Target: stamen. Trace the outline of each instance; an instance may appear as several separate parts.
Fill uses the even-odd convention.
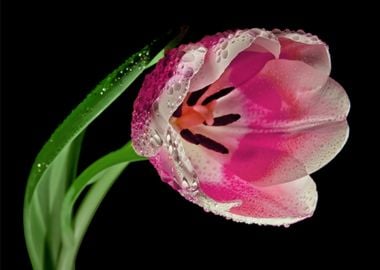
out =
[[[193,134],[189,129],[183,129],[182,131],[181,129],[180,135],[186,140],[191,143],[198,145],[199,143],[197,136],[198,135]]]
[[[201,145],[211,150],[224,154],[228,154],[229,152],[229,150],[223,145],[201,134],[196,134],[196,137],[200,145]]]
[[[228,114],[218,117],[215,118],[214,117],[212,126],[224,126],[232,123],[240,119],[241,116],[238,114]],[[205,125],[208,125],[206,124],[208,123],[204,122]]]
[[[189,106],[192,106],[196,104],[199,99],[207,90],[209,86],[207,86],[202,89],[195,91],[191,93],[190,93],[189,97],[187,101],[187,105]]]
[[[172,116],[178,118],[182,115],[182,103],[175,111]]]
[[[201,105],[206,105],[212,101],[220,98],[228,94],[235,89],[234,87],[230,87],[221,90],[209,96],[203,101]]]
[[[194,134],[188,129],[183,129],[185,130],[181,130],[180,135],[187,141],[193,144],[197,145],[201,145],[208,149],[224,154],[228,154],[229,150],[223,145],[217,142],[212,139],[201,134]]]

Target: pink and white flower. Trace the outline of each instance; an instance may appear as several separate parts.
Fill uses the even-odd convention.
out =
[[[348,138],[348,127],[346,119],[349,109],[349,100],[343,88],[329,76],[331,67],[328,46],[315,36],[299,31],[295,32],[274,30],[249,29],[221,33],[203,38],[200,42],[181,46],[168,52],[151,74],[147,75],[134,105],[132,128],[133,145],[138,153],[149,158],[163,180],[177,190],[187,199],[201,206],[206,210],[240,222],[276,225],[287,225],[309,217],[313,214],[317,201],[316,185],[309,175],[324,166],[338,154]]]

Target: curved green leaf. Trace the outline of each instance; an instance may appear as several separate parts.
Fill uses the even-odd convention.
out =
[[[24,201],[24,232],[29,255],[34,269],[48,269],[55,268],[56,261],[61,248],[60,229],[58,222],[62,204],[63,195],[66,191],[69,183],[75,178],[77,159],[79,154],[81,142],[80,136],[89,124],[107,108],[114,100],[118,98],[129,85],[148,67],[156,63],[163,51],[184,35],[182,31],[176,38],[168,42],[173,37],[173,32],[158,41],[153,42],[129,58],[102,81],[94,89],[63,122],[55,131],[39,153],[32,167],[27,183]]]
[[[63,202],[61,219],[62,233],[62,238],[64,239],[63,248],[57,269],[73,269],[75,260],[80,244],[93,216],[104,197],[117,178],[129,163],[146,159],[137,155],[129,142],[126,146],[99,159],[86,169],[75,181],[68,191]],[[83,200],[75,216],[74,223],[73,220],[74,213],[73,209],[76,201],[80,195],[88,185],[92,185]]]

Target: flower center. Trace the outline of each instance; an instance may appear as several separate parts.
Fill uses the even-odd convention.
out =
[[[193,106],[189,106],[187,103],[182,104],[180,108],[176,112],[173,116],[171,123],[175,126],[179,128],[180,130],[185,129],[191,128],[205,123],[208,125],[212,125],[214,121],[213,112],[214,108],[216,104],[216,100],[206,105],[202,105],[194,104]],[[174,115],[177,114],[177,116]]]
[[[217,104],[218,99],[231,93],[236,88],[232,87],[225,88],[213,93],[214,94],[206,95],[211,86],[208,86],[200,90],[189,93],[182,104],[177,109],[173,114],[170,120],[170,122],[175,129],[179,132],[183,139],[189,142],[197,145],[201,145],[209,149],[226,155],[229,151],[224,145],[202,134],[195,134],[190,130],[193,128],[200,125],[213,126],[222,126],[227,125],[236,121],[241,118],[239,114],[229,114],[217,117],[214,117],[214,110]]]

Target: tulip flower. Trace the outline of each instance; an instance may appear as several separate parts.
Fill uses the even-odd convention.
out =
[[[149,159],[162,179],[188,200],[200,206],[205,210],[235,221],[267,225],[286,226],[312,216],[317,203],[316,185],[310,175],[324,166],[335,157],[347,141],[349,129],[346,119],[351,105],[343,87],[329,77],[331,66],[328,46],[317,37],[300,31],[294,32],[289,31],[253,29],[230,31],[207,36],[198,42],[173,48],[187,31],[183,28],[177,33],[172,31],[152,42],[131,56],[101,81],[52,134],[35,159],[26,185],[24,204],[24,228],[26,244],[33,269],[74,269],[76,257],[85,233],[99,205],[118,177],[129,164]],[[132,82],[153,65],[157,65],[146,77],[135,102],[132,118],[132,141],[94,161],[82,171],[77,171],[83,137],[86,128],[130,86]]]
[[[132,123],[132,142],[137,153],[149,158],[162,179],[190,201],[213,213],[241,222],[271,225],[288,225],[312,216],[317,202],[316,186],[310,175],[325,165],[335,157],[347,140],[349,130],[346,119],[349,109],[349,100],[342,86],[329,77],[331,67],[328,46],[317,37],[300,31],[295,32],[275,30],[248,29],[221,33],[206,37],[196,43],[181,46],[169,51],[146,78],[135,102]]]

